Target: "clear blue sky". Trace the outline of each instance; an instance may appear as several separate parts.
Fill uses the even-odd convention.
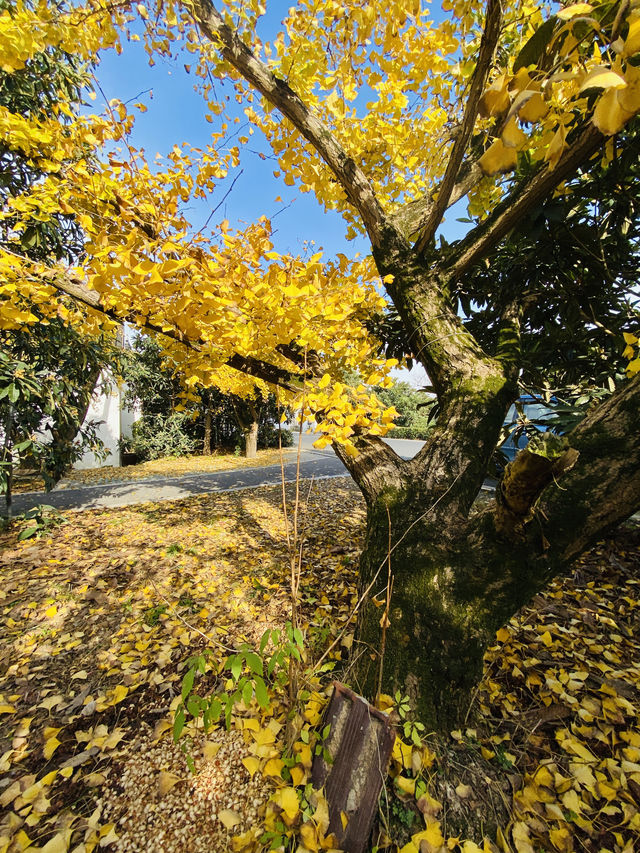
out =
[[[123,53],[119,56],[112,50],[104,52],[96,76],[107,100],[117,98],[126,103],[142,101],[149,107],[146,113],[138,114],[132,140],[135,146],[144,148],[149,160],[172,149],[174,144],[188,143],[200,147],[207,143],[212,127],[205,119],[205,102],[194,90],[195,76],[184,71],[184,64],[194,61],[189,54],[174,62],[156,58],[156,65],[151,67],[141,42],[124,43]],[[234,187],[216,215],[218,221],[227,218],[232,224],[255,221],[262,213],[272,220],[275,244],[279,251],[296,254],[302,251],[304,242],[314,240],[317,248],[322,247],[327,258],[341,251],[350,256],[356,252],[366,253],[370,250],[364,237],[349,242],[343,237],[347,226],[337,213],[323,211],[311,193],[303,193],[296,187],[287,187],[282,180],[272,177],[277,164],[273,159],[261,160],[259,152],[271,158],[271,151],[257,130],[248,144],[241,149],[241,173]],[[210,203],[200,203],[187,212],[196,231],[204,224],[212,208],[221,202],[231,183],[221,183]],[[262,21],[261,38],[272,38],[280,28],[280,21],[290,3],[277,0],[269,4],[269,13]],[[462,227],[450,213],[446,231],[448,238],[462,233]],[[103,106],[103,95],[99,92],[92,109]],[[240,110],[236,114],[246,121]]]

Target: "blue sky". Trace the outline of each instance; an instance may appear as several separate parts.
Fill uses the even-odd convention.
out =
[[[156,57],[156,64],[151,67],[141,42],[125,42],[121,56],[111,50],[104,52],[96,74],[100,89],[92,109],[104,107],[104,100],[117,98],[126,103],[142,101],[148,106],[148,112],[137,115],[132,141],[134,146],[145,149],[148,160],[168,152],[176,144],[188,143],[196,147],[207,145],[212,127],[205,119],[206,110],[204,100],[194,90],[195,76],[186,72],[183,64],[194,60],[188,53],[173,62]],[[272,175],[278,164],[272,159],[261,159],[259,152],[270,158],[272,152],[258,130],[247,145],[241,148],[241,173],[236,179],[234,187],[216,214],[216,220],[229,219],[232,225],[254,221],[263,214],[271,219],[274,231],[274,242],[278,251],[296,254],[303,252],[306,242],[315,241],[314,252],[322,247],[326,259],[341,251],[352,257],[356,252],[369,253],[369,243],[363,236],[348,242],[344,236],[347,227],[338,213],[323,211],[311,193],[303,193],[296,187],[289,187]],[[187,214],[196,231],[204,224],[213,208],[222,201],[231,183],[227,180],[221,184],[208,203],[197,203]],[[280,22],[290,3],[274,0],[262,25],[261,38],[271,38],[281,29]],[[450,212],[443,232],[450,240],[464,233],[464,227],[454,217],[466,215],[463,206],[459,213]],[[419,386],[428,380],[420,367],[409,378],[404,371],[401,375]],[[242,111],[236,109],[236,113],[245,121]]]
[[[102,106],[105,99],[117,98],[126,103],[141,101],[148,105],[148,111],[137,116],[132,141],[135,146],[144,148],[149,159],[169,151],[176,144],[188,143],[200,147],[207,143],[212,127],[205,119],[206,108],[203,98],[194,91],[195,76],[185,71],[184,64],[192,62],[194,58],[187,53],[176,62],[157,58],[152,68],[141,42],[125,42],[122,55],[118,55],[112,50],[104,52],[96,75],[101,89],[93,108]],[[278,164],[272,159],[260,159],[259,152],[270,158],[271,150],[257,130],[246,147],[241,148],[241,175],[234,175],[236,184],[216,214],[216,220],[229,219],[232,224],[255,221],[262,213],[272,220],[275,244],[279,251],[296,254],[303,251],[305,241],[315,241],[314,251],[323,248],[327,258],[339,252],[352,255],[356,252],[367,253],[369,249],[366,238],[345,241],[346,224],[336,212],[324,212],[311,193],[303,193],[296,187],[289,187],[272,175]],[[281,29],[280,21],[291,3],[274,0],[269,5],[269,12],[261,21],[261,38],[271,38]],[[199,204],[187,212],[196,231],[204,224],[212,208],[221,202],[230,185],[230,180],[221,184],[209,202]],[[445,232],[449,239],[462,233],[463,229],[450,212]],[[236,108],[236,114],[246,121],[241,111]]]
[[[207,144],[213,126],[205,120],[206,108],[203,98],[194,91],[195,76],[186,72],[183,65],[194,60],[187,54],[177,63],[156,57],[156,64],[151,67],[141,42],[124,43],[123,53],[119,56],[112,50],[104,52],[96,74],[100,87],[92,109],[102,109],[105,99],[117,98],[126,103],[142,101],[148,106],[148,111],[137,116],[132,138],[134,146],[145,148],[148,159],[170,151],[174,144],[188,143],[197,147]],[[368,243],[364,238],[349,242],[344,239],[345,223],[336,212],[324,212],[311,193],[303,193],[296,187],[289,187],[272,175],[278,164],[273,159],[261,160],[259,151],[271,159],[272,153],[261,133],[256,131],[247,145],[241,148],[241,174],[231,173],[237,181],[215,217],[220,221],[226,218],[233,224],[254,221],[263,214],[272,220],[274,240],[279,251],[297,254],[302,251],[305,241],[315,240],[316,248],[323,247],[328,258],[341,251],[350,255],[357,251],[368,252]],[[231,183],[221,183],[209,204],[200,204],[189,211],[188,215],[196,230],[204,224],[210,212],[223,198]],[[234,113],[241,116],[241,127],[247,120],[238,108]]]

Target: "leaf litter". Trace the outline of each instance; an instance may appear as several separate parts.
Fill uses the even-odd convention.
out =
[[[188,658],[208,646],[218,657],[199,686],[220,687],[227,651],[244,642],[256,648],[266,627],[282,627],[288,617],[288,559],[279,487],[124,508],[68,515],[70,522],[37,541],[17,543],[10,533],[0,539],[2,650],[0,654],[0,803],[7,814],[0,826],[0,852],[110,849],[128,851],[297,849],[301,853],[331,848],[326,800],[308,785],[312,756],[322,741],[321,715],[330,695],[329,673],[308,680],[293,721],[287,722],[286,697],[271,687],[268,710],[249,697],[236,705],[230,731],[217,726],[205,733],[192,719],[178,745],[170,734]],[[441,745],[405,723],[396,742],[380,812],[379,846],[411,853],[439,851],[607,851],[631,853],[640,830],[640,684],[638,531],[629,527],[586,554],[569,577],[556,581],[498,633],[496,645],[487,652],[484,677],[465,728],[451,734],[446,763]],[[311,659],[339,637],[332,659],[339,667],[354,642],[350,615],[356,600],[355,560],[363,539],[364,509],[359,493],[348,480],[317,481],[310,494],[300,593],[306,655]],[[489,824],[481,788],[494,789],[507,804],[510,817],[497,822],[497,844],[483,837]],[[479,820],[467,820],[464,840],[456,825],[456,809]],[[382,696],[381,706],[397,714],[394,699]]]

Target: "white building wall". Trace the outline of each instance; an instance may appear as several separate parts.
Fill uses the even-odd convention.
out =
[[[123,407],[124,392],[109,373],[100,376],[85,418],[85,423],[91,421],[98,422],[96,433],[103,443],[108,454],[105,459],[100,459],[91,451],[86,451],[83,455],[72,467],[77,470],[108,466],[120,467],[120,452],[118,444],[120,438],[130,437],[133,423],[142,415],[138,409],[130,410]]]

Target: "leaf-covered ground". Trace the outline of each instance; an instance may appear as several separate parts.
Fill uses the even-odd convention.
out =
[[[199,687],[220,686],[222,661],[244,641],[256,647],[266,628],[283,626],[288,616],[289,561],[278,487],[119,509],[68,514],[68,521],[39,539],[17,542],[15,531],[0,536],[0,807],[0,850],[90,851],[99,846],[113,851],[218,851],[255,849],[266,831],[274,846],[296,835],[301,850],[328,849],[324,802],[305,793],[311,752],[331,676],[307,682],[287,752],[283,693],[273,692],[270,708],[262,710],[253,698],[238,704],[230,732],[218,726],[206,735],[192,724],[176,746],[170,730],[189,656],[213,648],[213,664]],[[499,847],[527,853],[534,850],[631,852],[640,833],[640,580],[637,532],[630,528],[588,554],[572,577],[555,583],[505,628],[487,657],[487,671],[468,727],[452,734],[446,767],[426,744],[417,746],[407,737],[396,743],[380,824],[406,853],[456,849],[455,805],[486,810],[487,797],[479,795],[478,772],[513,812],[498,834]],[[301,594],[301,620],[310,659],[342,630],[355,600],[355,558],[362,540],[364,513],[360,495],[347,480],[314,483],[302,525],[306,538]],[[465,853],[483,848],[481,831],[458,842]],[[334,657],[345,656],[354,638],[348,624]],[[195,775],[188,771],[182,745],[195,766]]]
[[[209,456],[166,457],[137,464],[122,467],[106,466],[82,470],[73,470],[60,481],[58,488],[74,488],[78,486],[104,484],[114,482],[124,482],[155,477],[165,477],[169,478],[201,473],[210,473],[237,468],[259,467],[280,464],[280,451],[276,449],[259,450],[257,456],[249,459],[229,453],[219,453]],[[25,476],[18,474],[14,484],[14,493],[44,490],[44,485],[42,478],[32,474]],[[287,458],[295,452],[293,448],[283,450]]]

